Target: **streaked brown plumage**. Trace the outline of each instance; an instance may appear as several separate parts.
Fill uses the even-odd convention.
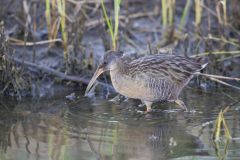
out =
[[[186,109],[186,107],[182,101],[178,99],[178,97],[184,86],[190,81],[194,74],[198,73],[200,70],[206,66],[206,64],[203,65],[196,61],[196,60],[180,56],[163,54],[150,55],[139,58],[131,61],[127,60],[123,57],[123,53],[119,51],[110,51],[104,56],[103,61],[98,68],[90,82],[86,90],[86,94],[87,93],[99,75],[105,71],[110,71],[111,80],[114,88],[121,94],[130,98],[140,99],[146,104],[147,108],[147,112],[151,110],[151,106],[153,102],[162,101],[176,102],[180,107]]]

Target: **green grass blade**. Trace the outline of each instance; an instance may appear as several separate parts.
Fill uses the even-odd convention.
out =
[[[174,17],[175,7],[175,0],[169,0],[168,5],[169,5],[168,8],[168,17],[169,25],[173,25],[174,21]]]
[[[167,0],[161,0],[162,4],[162,23],[164,27],[167,25]]]
[[[222,121],[222,109],[219,113],[215,124],[215,128],[213,134],[214,140],[219,140],[220,138],[220,133]]]
[[[187,2],[184,9],[181,19],[180,24],[180,29],[183,29],[186,23],[187,18],[186,20],[191,4],[192,0],[187,0]]]
[[[114,31],[114,35],[115,39],[117,39],[118,31],[119,20],[119,16],[120,8],[121,0],[115,0],[114,3],[114,8],[115,22]]]
[[[67,47],[68,35],[66,29],[66,13],[65,15],[66,7],[65,0],[59,0],[57,1],[58,11],[60,15],[60,19],[61,31],[63,41],[64,53],[64,61],[66,65],[66,69],[67,68],[68,54]]]
[[[199,25],[201,22],[202,13],[202,9],[201,2],[202,4],[201,0],[195,0],[195,22],[196,26],[200,26]]]
[[[223,8],[223,13],[224,25],[227,25],[227,0],[223,0],[221,1]]]
[[[224,129],[225,136],[228,140],[231,139],[230,130],[229,132],[228,126],[225,120],[223,113],[222,113],[221,117],[222,115],[222,121]]]
[[[105,1],[101,0],[101,4],[104,16],[104,18],[108,27],[110,34],[112,40],[113,48],[115,48],[115,41],[113,29],[112,24],[110,20],[108,15],[107,14],[106,9],[104,3],[104,2]]]
[[[45,3],[46,7],[45,5],[46,8],[45,13],[47,26],[48,32],[48,37],[50,41],[51,37],[51,9],[50,0],[46,0]]]

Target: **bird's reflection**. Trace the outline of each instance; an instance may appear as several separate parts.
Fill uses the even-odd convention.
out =
[[[134,102],[124,102],[119,105],[110,102],[99,100],[92,102],[87,99],[82,98],[77,102],[70,102],[62,100],[45,101],[29,103],[5,104],[8,107],[1,107],[0,127],[1,125],[0,138],[1,156],[10,159],[51,159],[55,160],[68,159],[126,159],[166,159],[191,155],[208,155],[213,153],[206,151],[205,147],[211,147],[211,142],[205,137],[210,137],[212,126],[207,127],[202,130],[196,128],[197,122],[195,116],[203,116],[204,114],[193,113],[191,118],[190,113],[180,112],[158,112],[151,115],[151,118],[140,116],[133,111],[129,111],[130,105],[134,105]],[[239,121],[239,117],[235,116],[234,122]],[[237,132],[238,124],[232,127]],[[198,119],[203,119],[203,117],[198,117]],[[197,131],[189,131],[192,129]]]

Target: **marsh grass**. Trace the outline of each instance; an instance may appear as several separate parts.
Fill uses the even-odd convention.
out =
[[[174,21],[175,5],[176,1],[175,3],[175,0],[161,0],[162,8],[162,21],[163,27],[165,27],[169,25],[169,26],[173,25]]]
[[[111,18],[112,20],[112,18],[108,16],[106,8],[104,2],[104,0],[101,0],[102,12],[103,10],[104,19],[107,25],[111,39],[112,47],[113,50],[117,50],[118,31],[119,29],[119,20],[120,8],[121,0],[114,0],[114,27],[112,22]]]
[[[201,22],[202,14],[202,5],[201,7],[202,0],[195,0],[195,23],[196,27],[200,27],[199,26]]]
[[[51,5],[50,0],[46,0],[45,3],[45,8],[46,6],[45,13],[47,26],[48,34],[48,39],[52,39],[51,32],[52,28],[51,25],[51,6],[50,8]]]
[[[212,136],[213,140],[213,145],[215,149],[216,154],[218,157],[218,159],[223,160],[226,158],[228,151],[230,141],[232,138],[225,119],[224,114],[225,113],[229,110],[229,106],[224,109],[225,110],[220,110],[219,114],[218,115],[216,120],[215,125],[214,131]],[[224,133],[225,139],[224,141],[221,137],[221,133]],[[221,149],[223,145],[223,150]]]
[[[224,25],[222,26],[226,26],[228,24],[227,20],[228,22],[227,15],[227,0],[222,0],[217,2],[216,11],[219,24]]]
[[[213,134],[213,140],[215,141],[219,141],[221,136],[221,131],[223,128],[225,138],[228,140],[232,139],[231,138],[231,135],[229,130],[228,127],[228,126],[225,119],[224,114],[225,113],[228,111],[229,107],[224,108],[226,109],[220,111],[217,117],[215,124],[215,126]]]
[[[219,160],[225,160],[228,152],[230,141],[228,138],[224,143],[223,145],[221,142],[215,141],[214,140],[213,145],[215,149],[216,154]],[[224,147],[222,151],[222,146]]]
[[[237,55],[240,54],[240,50],[233,50],[231,51],[217,51],[205,52],[199,53],[195,55],[194,55],[190,57],[198,57],[210,55],[231,55],[229,56],[233,55]]]
[[[163,36],[162,40],[158,42],[157,48],[161,48],[166,46],[173,42],[177,39],[174,25],[175,21],[174,23],[175,12],[176,2],[175,0],[161,0],[161,10],[162,16],[161,14],[162,26],[162,32]]]
[[[165,0],[163,0],[161,1],[162,7],[162,22],[163,26],[166,26],[167,24],[167,2],[169,1]]]
[[[60,14],[60,18],[61,30],[63,42],[64,54],[65,69],[66,68],[68,68],[68,47],[67,49],[68,43],[67,45],[68,41],[68,35],[66,27],[66,13],[65,15],[66,9],[66,5],[65,0],[57,0],[58,11]]]
[[[64,52],[63,50],[64,56],[64,61],[66,70],[68,67],[68,36],[66,22],[66,4],[65,0],[55,0],[49,1],[51,0],[45,0],[46,8],[45,12],[46,18],[47,27],[48,31],[48,36],[49,40],[55,39],[59,30],[60,27],[61,29],[61,33],[63,46]],[[59,15],[59,17],[55,15],[57,15],[57,14],[53,12],[57,12]]]
[[[227,0],[223,0],[222,2],[221,0],[223,7],[223,14],[224,16],[223,15],[224,20],[224,24],[227,25],[228,24],[227,13]]]
[[[16,66],[14,62],[11,60],[10,56],[12,51],[10,49],[6,40],[4,32],[4,26],[3,22],[0,22],[0,95],[7,95],[18,96],[16,97],[20,100],[25,90],[30,90],[30,83],[26,78],[22,69]]]
[[[181,20],[179,26],[180,30],[182,30],[185,26],[187,22],[187,16],[189,12],[191,4],[191,1],[193,0],[187,0],[186,4],[184,8],[183,13],[181,17]]]

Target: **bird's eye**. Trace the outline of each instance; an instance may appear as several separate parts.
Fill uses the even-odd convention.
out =
[[[102,63],[105,65],[107,65],[107,62],[105,61]]]

